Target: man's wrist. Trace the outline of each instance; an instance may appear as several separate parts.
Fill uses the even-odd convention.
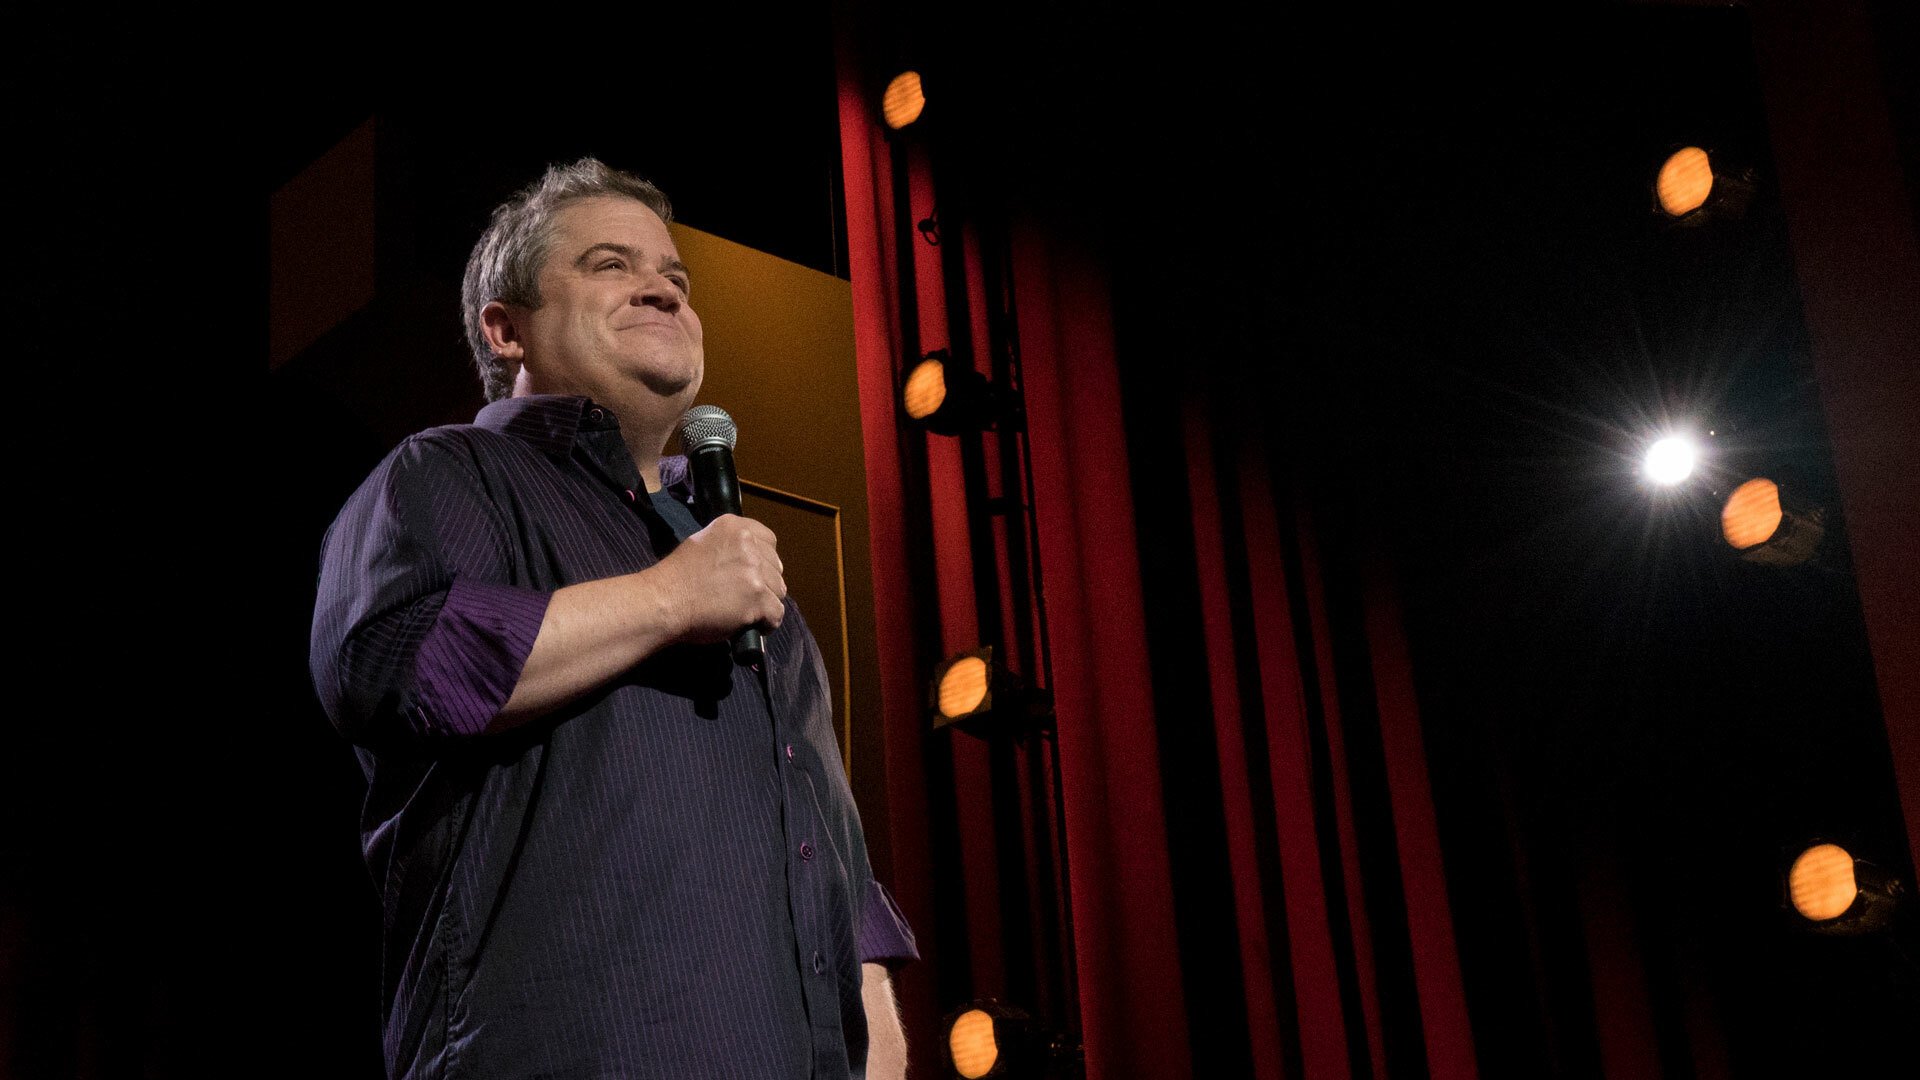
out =
[[[634,609],[646,613],[636,629],[656,647],[679,642],[687,638],[691,631],[690,608],[680,576],[669,563],[663,561],[630,576],[628,584]]]

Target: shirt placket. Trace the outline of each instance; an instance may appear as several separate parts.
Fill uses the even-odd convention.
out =
[[[780,774],[789,896],[798,959],[818,1073],[821,1065],[845,1056],[836,959],[826,932],[825,891],[822,887],[821,827],[800,787],[805,783],[803,757],[797,753],[794,734],[783,726],[772,696],[774,653],[770,640],[761,665],[755,665],[755,686],[766,706]]]

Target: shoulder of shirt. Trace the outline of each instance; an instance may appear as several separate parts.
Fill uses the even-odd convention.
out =
[[[469,423],[437,426],[409,435],[396,446],[382,465],[390,467],[398,463],[427,465],[450,460],[477,468],[488,458],[506,454],[522,455],[537,454],[537,450],[522,440],[511,435]]]
[[[408,436],[395,446],[370,473],[349,503],[370,499],[405,497],[405,493],[436,488],[436,479],[463,476],[471,483],[486,487],[487,466],[511,456],[539,457],[538,451],[516,437],[470,424],[451,424],[430,428]]]

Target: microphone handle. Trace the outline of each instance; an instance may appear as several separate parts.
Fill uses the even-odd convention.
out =
[[[740,494],[731,450],[722,444],[702,448],[691,455],[690,467],[695,474],[695,513],[704,526],[722,514],[741,515]],[[756,626],[749,626],[737,632],[731,640],[731,648],[734,661],[738,666],[760,665],[764,656],[763,632]]]

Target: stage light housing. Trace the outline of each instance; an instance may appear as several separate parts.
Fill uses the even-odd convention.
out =
[[[1044,690],[1027,687],[1023,680],[996,661],[993,647],[985,646],[949,657],[936,670],[930,686],[929,706],[934,730],[951,726],[982,739],[1006,734],[1023,739],[1031,731],[1052,729],[1051,698]]]
[[[945,1025],[950,1064],[955,1074],[965,1080],[1036,1080],[1047,1075],[1053,1063],[1066,1054],[1060,1039],[1022,1010],[990,998],[973,1000],[946,1017]]]
[[[1822,840],[1810,843],[1795,854],[1784,875],[1786,906],[1796,914],[1804,927],[1822,934],[1853,935],[1875,932],[1887,926],[1905,890],[1902,883],[1871,863],[1861,860],[1840,844]]]
[[[892,130],[899,130],[915,122],[920,116],[926,104],[921,78],[918,72],[909,70],[896,75],[889,83],[884,92],[881,106],[884,123]]]
[[[1728,153],[1720,150],[1710,151],[1699,146],[1678,146],[1664,159],[1653,181],[1654,203],[1658,213],[1673,224],[1690,227],[1715,220],[1741,216],[1751,201],[1755,186],[1752,170],[1730,166]]]
[[[954,361],[947,349],[929,351],[908,373],[901,389],[902,405],[907,417],[937,434],[952,435],[994,427],[999,412],[993,390],[987,379],[970,365]]]
[[[1788,566],[1805,562],[1814,555],[1825,535],[1824,514],[1820,509],[1795,503],[1771,478],[1755,477],[1736,487],[1723,504],[1721,514],[1723,538],[1743,559],[1763,565]]]
[[[1789,890],[1791,903],[1804,918],[1817,922],[1831,920],[1845,913],[1857,899],[1859,891],[1854,871],[1854,859],[1845,849],[1827,842],[1809,847],[1796,858],[1789,869]]]

